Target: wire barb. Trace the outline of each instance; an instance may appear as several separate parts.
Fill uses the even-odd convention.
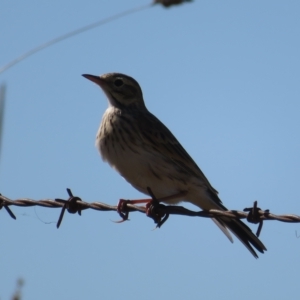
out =
[[[67,188],[67,192],[69,196],[69,198],[68,200],[60,199],[55,199],[55,201],[63,204],[63,205],[57,224],[57,228],[59,228],[61,223],[66,209],[69,213],[74,214],[78,212],[78,213],[81,217],[81,212],[82,208],[79,206],[77,201],[82,201],[81,198],[73,196],[71,189]]]
[[[260,214],[268,214],[270,210],[266,210],[262,211],[258,206],[257,208],[257,201],[254,201],[253,207],[249,208],[245,208],[244,211],[248,211],[247,221],[251,223],[257,224],[259,223],[258,229],[257,230],[256,235],[258,238],[262,229],[263,224],[263,220],[260,218]]]
[[[14,218],[12,219],[16,220],[16,217],[10,209],[1,198],[0,201],[0,210],[4,207],[6,211],[7,211],[11,218]],[[0,196],[2,196],[1,193]]]

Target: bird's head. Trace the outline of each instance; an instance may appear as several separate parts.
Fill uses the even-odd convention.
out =
[[[122,108],[130,108],[134,107],[139,108],[145,108],[142,91],[137,81],[131,77],[123,74],[117,73],[108,73],[100,76],[96,76],[87,74],[83,74],[82,76],[92,81],[101,87],[104,92],[108,98],[110,104],[115,107]]]

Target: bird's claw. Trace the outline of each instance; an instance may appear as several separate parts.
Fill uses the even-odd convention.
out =
[[[130,203],[130,200],[128,200],[120,199],[118,204],[117,207],[117,211],[122,219],[123,220],[115,221],[115,223],[121,223],[127,220],[129,220],[129,212],[127,207],[127,203]]]

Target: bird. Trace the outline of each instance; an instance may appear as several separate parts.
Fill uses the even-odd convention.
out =
[[[108,107],[104,114],[96,136],[96,145],[103,159],[137,190],[147,195],[151,195],[149,187],[159,202],[169,204],[177,204],[181,202],[190,202],[205,211],[212,209],[227,211],[216,191],[195,162],[167,127],[146,108],[141,87],[135,79],[122,73],[108,73],[100,76],[81,74],[87,79],[97,84],[101,88],[108,99]],[[245,223],[238,219],[234,219],[222,216],[211,218],[232,243],[231,231],[239,239],[255,258],[259,258],[254,249],[262,253],[267,249],[260,240]]]

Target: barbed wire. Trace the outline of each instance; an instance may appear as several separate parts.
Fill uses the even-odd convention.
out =
[[[170,215],[180,215],[194,217],[214,218],[219,217],[226,217],[234,219],[247,219],[248,222],[255,224],[259,224],[256,235],[259,236],[263,225],[263,221],[269,220],[273,220],[290,223],[300,223],[300,216],[293,214],[277,215],[273,214],[268,210],[263,210],[257,206],[257,201],[254,201],[253,207],[245,208],[243,211],[231,210],[224,211],[213,209],[205,211],[193,211],[180,206],[168,205],[164,205],[158,202],[149,187],[148,190],[153,200],[146,206],[141,206],[133,204],[130,200],[120,200],[119,205],[111,205],[100,202],[95,202],[89,203],[84,201],[79,197],[73,195],[70,189],[66,189],[69,196],[68,200],[60,199],[51,199],[35,200],[24,198],[12,200],[0,194],[0,210],[4,207],[12,219],[17,219],[9,207],[12,206],[26,207],[35,206],[40,206],[50,208],[61,208],[61,212],[57,224],[57,228],[59,228],[63,219],[64,214],[66,210],[72,214],[78,213],[80,216],[82,210],[89,209],[100,211],[116,211],[122,218],[121,222],[128,220],[129,214],[131,212],[138,212],[145,213],[148,217],[152,218],[157,225],[158,228],[162,226],[164,222],[168,219]]]
[[[0,68],[0,74],[4,72],[20,62],[31,56],[36,53],[53,45],[65,40],[82,33],[103,25],[116,20],[132,14],[152,7],[157,4],[160,4],[165,7],[169,7],[173,5],[177,5],[182,4],[186,2],[191,2],[194,0],[154,0],[154,1],[145,5],[140,6],[129,9],[109,17],[82,27],[76,29],[67,33],[61,35],[44,43],[39,45],[16,58]]]

